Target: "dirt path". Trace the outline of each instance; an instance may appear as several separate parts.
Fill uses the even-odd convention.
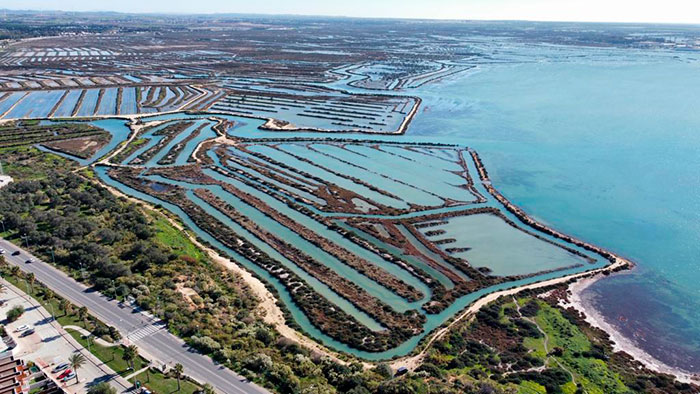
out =
[[[517,312],[520,318],[529,322],[536,326],[538,330],[544,337],[543,344],[546,357],[545,361],[543,366],[529,369],[528,371],[535,371],[540,372],[545,369],[549,361],[552,360],[563,370],[567,372],[570,376],[573,383],[577,385],[576,379],[574,373],[566,367],[555,357],[550,355],[549,339],[549,335],[544,331],[534,318],[523,316],[520,310],[520,307],[514,295],[513,297],[513,301],[516,307]],[[586,393],[585,388],[583,393]]]

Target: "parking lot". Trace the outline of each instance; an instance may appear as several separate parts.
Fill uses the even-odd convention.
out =
[[[107,381],[120,392],[127,390],[130,385],[126,380],[120,377],[78,344],[58,323],[54,322],[49,313],[41,306],[19,289],[2,280],[3,290],[0,296],[4,303],[0,309],[5,317],[9,310],[16,306],[21,305],[25,311],[16,321],[10,323],[6,321],[5,327],[7,334],[13,338],[17,345],[13,350],[15,357],[20,358],[27,362],[32,361],[62,388],[68,393],[85,393],[90,386],[101,382]],[[69,356],[75,352],[81,352],[85,357],[87,361],[77,372],[79,383],[74,377],[65,382],[60,381],[59,377],[65,370],[55,373],[50,373],[57,365],[66,362]]]

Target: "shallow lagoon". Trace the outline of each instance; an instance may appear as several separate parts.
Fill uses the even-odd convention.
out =
[[[474,267],[487,267],[492,271],[492,275],[500,276],[519,275],[527,275],[539,272],[558,269],[579,264],[587,264],[585,260],[566,251],[512,227],[496,215],[482,214],[478,215],[462,216],[448,219],[446,224],[426,228],[421,230],[426,237],[432,241],[448,238],[455,238],[456,242],[439,246],[443,249],[456,248],[470,248],[463,252],[451,253],[452,256],[465,259]],[[427,236],[426,232],[444,230],[444,234]]]
[[[645,55],[641,61],[635,63],[624,57],[607,57],[604,61],[550,62],[488,66],[479,72],[455,77],[411,91],[423,97],[431,112],[419,113],[406,137],[380,137],[387,140],[448,142],[470,145],[479,151],[497,188],[514,202],[541,220],[561,230],[621,253],[640,263],[634,273],[602,281],[591,289],[613,321],[621,311],[649,338],[653,336],[655,349],[667,349],[666,361],[673,362],[669,353],[675,352],[679,363],[699,365],[700,317],[695,312],[700,296],[697,286],[700,275],[695,262],[700,254],[698,208],[700,181],[698,177],[700,138],[696,131],[700,122],[698,88],[700,81],[697,63],[682,62],[669,56],[658,57]],[[389,352],[378,354],[361,354],[331,340],[304,324],[305,318],[292,308],[293,315],[311,335],[334,347],[374,359],[405,353],[418,343],[419,336]],[[258,137],[265,134],[255,129],[259,121],[248,120],[248,125],[234,129],[233,133]],[[616,297],[631,288],[648,297],[631,299]],[[464,298],[450,309],[459,310],[475,298],[476,294]],[[427,329],[434,327],[447,317],[442,315],[429,318]],[[304,137],[319,138],[317,134],[301,133]],[[298,134],[275,133],[274,138]],[[683,333],[684,341],[679,341],[678,331]],[[635,308],[621,308],[631,302]]]

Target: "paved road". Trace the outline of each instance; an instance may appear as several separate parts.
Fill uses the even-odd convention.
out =
[[[106,381],[120,393],[131,393],[131,384],[91,354],[76,341],[56,322],[50,319],[50,314],[32,298],[8,282],[0,281],[5,287],[1,298],[6,302],[0,309],[5,313],[15,305],[22,305],[26,312],[15,322],[9,323],[5,326],[6,332],[13,337],[18,346],[13,351],[14,355],[27,361],[31,360],[62,388],[68,393],[86,393],[89,386]],[[67,361],[67,355],[74,352],[80,352],[86,357],[87,361],[78,372],[80,382],[76,384],[74,378],[65,384],[56,380],[57,374],[50,373],[57,359],[61,362]],[[14,330],[21,325],[28,325],[33,327],[37,332],[26,337],[22,337]]]
[[[5,258],[11,264],[16,265],[26,272],[33,272],[37,280],[43,283],[60,295],[78,306],[85,306],[93,315],[107,324],[115,327],[121,332],[122,336],[137,345],[143,355],[150,359],[159,367],[165,364],[170,368],[177,363],[183,364],[185,373],[199,382],[212,384],[218,391],[229,394],[268,393],[266,390],[250,382],[226,368],[216,365],[209,357],[202,355],[191,349],[179,338],[157,326],[157,322],[147,315],[135,312],[130,307],[120,307],[116,301],[111,301],[97,292],[91,291],[59,270],[37,258],[35,263],[27,264],[26,260],[33,256],[26,251],[5,240],[0,238],[0,248],[5,249]],[[10,254],[17,250],[21,252],[17,257]]]

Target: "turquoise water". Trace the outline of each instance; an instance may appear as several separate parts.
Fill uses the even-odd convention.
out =
[[[406,92],[421,96],[425,103],[405,136],[377,136],[383,140],[457,143],[477,148],[497,189],[543,223],[621,254],[639,264],[633,272],[599,281],[584,294],[623,333],[634,337],[640,346],[662,361],[694,371],[700,371],[700,286],[700,219],[700,154],[700,88],[700,64],[685,59],[662,54],[612,50],[574,49],[583,55],[575,61],[559,61],[554,55],[534,62],[479,66],[479,71],[453,77]],[[334,348],[370,359],[382,359],[408,353],[424,335],[420,335],[387,352],[373,354],[357,351],[330,339],[315,329],[282,292],[282,299],[307,333]],[[487,291],[513,286],[517,281],[466,296],[439,315],[428,316],[425,331],[433,329]],[[312,133],[266,133],[256,129],[261,121],[231,117],[245,122],[229,133],[249,137],[321,137]],[[571,270],[528,279],[524,282],[559,276]],[[523,60],[538,55],[538,48],[528,48]],[[366,139],[367,135],[342,135],[346,138]],[[412,152],[411,157],[438,160]],[[176,118],[184,115],[169,115],[161,118]],[[148,200],[135,191],[128,192]]]
[[[450,253],[455,257],[462,258],[475,267],[488,267],[495,276],[524,275],[581,264],[586,264],[586,260],[570,253],[564,249],[557,247],[514,228],[497,216],[488,214],[455,217],[447,219],[447,224],[421,229],[426,238],[432,241],[448,238],[455,238],[456,242],[438,246],[444,250],[450,248],[470,248],[463,252]],[[428,236],[425,232],[443,230],[444,234]]]
[[[38,149],[56,154],[76,161],[83,166],[91,164],[95,162],[114,149],[122,142],[127,139],[131,131],[122,119],[102,119],[88,123],[102,129],[110,133],[111,137],[110,141],[96,152],[93,156],[87,159],[78,158],[68,154],[50,149],[40,145],[36,145]]]
[[[540,220],[556,228],[612,250],[632,259],[639,266],[630,274],[600,281],[588,291],[605,318],[636,340],[640,346],[664,362],[700,372],[700,316],[697,312],[700,300],[700,144],[700,67],[698,63],[666,56],[619,50],[619,57],[600,62],[547,62],[492,66],[465,77],[452,78],[417,90],[430,110],[419,114],[408,133],[408,138],[416,136],[466,143],[478,150],[496,187],[512,201]]]
[[[332,348],[372,360],[378,360],[406,354],[411,351],[426,334],[442,324],[480,296],[496,290],[579,271],[601,266],[600,261],[597,265],[584,267],[551,274],[542,275],[521,281],[507,283],[479,291],[461,298],[440,314],[426,316],[425,331],[393,349],[384,352],[374,353],[359,351],[333,340],[314,328],[306,318],[301,316],[301,311],[283,294],[282,299],[305,332]],[[276,223],[217,187],[206,187],[242,211],[260,225],[283,236],[340,273],[382,299],[398,311],[416,308],[424,301],[409,304],[368,279],[341,265],[325,254]],[[324,285],[295,267],[281,255],[220,214],[214,209],[188,191],[188,198],[219,218],[222,222],[250,240],[271,256],[295,271],[322,295],[356,318],[371,329],[382,329],[379,325],[368,316],[350,304]],[[117,187],[127,193],[152,202],[159,201],[117,183],[105,175],[105,168],[99,167],[96,174],[107,183]],[[226,248],[222,248],[235,259],[276,286],[280,285],[266,273],[252,267],[253,264]],[[397,271],[397,268],[383,262],[375,257],[365,253],[366,258],[390,271]],[[183,218],[184,222],[205,240],[212,239],[200,230],[187,218]],[[418,284],[420,289],[428,294],[428,289],[406,274],[397,272],[397,276]],[[161,204],[182,217],[182,211],[167,204]],[[329,232],[316,228],[323,235],[330,238],[337,237]],[[288,213],[292,213],[277,203],[279,209]],[[304,224],[314,227],[310,220],[306,220]],[[442,211],[452,210],[456,208],[441,208]],[[178,183],[183,186],[192,187],[185,183]],[[349,247],[350,243],[339,241]],[[284,294],[284,288],[277,288]],[[410,263],[419,265],[419,261]],[[209,241],[216,245],[220,243]]]

